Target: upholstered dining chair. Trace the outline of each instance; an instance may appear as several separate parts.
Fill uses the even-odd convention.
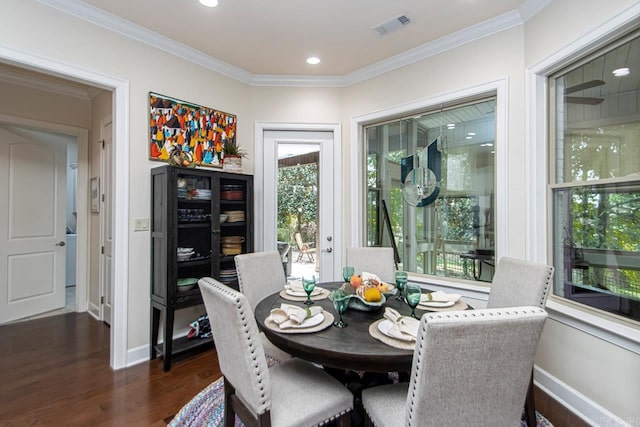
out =
[[[234,256],[239,283],[239,289],[246,297],[253,311],[257,305],[264,298],[285,288],[286,280],[279,251],[275,250],[273,251],[260,252],[238,255]],[[290,355],[277,347],[260,331],[260,336],[266,356],[277,362],[290,358]]]
[[[490,289],[490,293],[487,303],[487,308],[498,308],[527,305],[544,308],[553,279],[554,271],[553,266],[530,262],[508,257],[502,257],[498,262]],[[535,427],[536,425],[533,373],[532,371],[524,407],[526,420],[529,427]]]
[[[350,426],[350,414],[353,408],[353,395],[335,379],[321,369],[309,363],[296,358],[291,358],[268,368],[252,309],[245,295],[211,278],[201,278],[199,285],[210,321],[220,369],[224,379],[224,427],[234,427],[236,414],[248,426],[302,426],[321,425],[334,419],[339,426]]]
[[[528,376],[531,371],[539,339],[547,314],[539,307],[526,306],[500,309],[492,309],[431,313],[422,316],[415,347],[409,383],[400,383],[369,388],[362,391],[362,402],[367,415],[368,425],[389,427],[396,426],[422,426],[455,427],[469,425],[519,426],[524,398],[527,391]]]
[[[395,266],[393,249],[386,247],[351,247],[346,249],[346,265],[353,266],[357,275],[364,271],[375,274],[382,280],[388,283],[394,283],[394,278]]]

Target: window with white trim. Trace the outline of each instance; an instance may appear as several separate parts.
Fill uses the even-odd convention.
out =
[[[550,195],[553,233],[552,242],[553,262],[556,270],[553,294],[587,306],[638,321],[640,317],[640,32],[636,31],[577,61],[549,77],[550,98],[550,173],[548,190]]]
[[[365,213],[366,241],[367,246],[396,246],[400,269],[411,272],[487,282],[493,278],[495,253],[495,187],[496,93],[489,93],[469,99],[460,100],[425,110],[408,112],[402,117],[391,117],[364,126],[366,207]]]

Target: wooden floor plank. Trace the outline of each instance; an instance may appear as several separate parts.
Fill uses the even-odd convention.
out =
[[[118,371],[112,371],[109,366],[109,327],[86,314],[71,313],[47,318],[0,326],[0,426],[42,425],[47,426],[114,426],[118,425],[163,426],[196,394],[220,376],[217,358],[214,349],[183,359],[174,360],[171,371],[164,373],[161,358]]]

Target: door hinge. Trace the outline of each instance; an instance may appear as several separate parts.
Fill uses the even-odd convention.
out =
[[[104,202],[105,200],[105,196],[103,193],[101,196],[101,201]]]
[[[101,139],[97,142],[101,144],[102,149],[106,148],[105,147],[105,140],[103,139]]]
[[[104,254],[104,246],[101,246],[101,254]]]
[[[104,296],[101,296],[100,299],[100,304],[103,305],[104,303]]]

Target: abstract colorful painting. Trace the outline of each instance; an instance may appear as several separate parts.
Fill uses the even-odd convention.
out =
[[[149,92],[150,116],[150,160],[167,161],[174,150],[179,149],[184,153],[188,153],[196,165],[212,167],[222,167],[223,151],[223,144],[227,143],[236,144],[236,133],[237,119],[234,115]]]

